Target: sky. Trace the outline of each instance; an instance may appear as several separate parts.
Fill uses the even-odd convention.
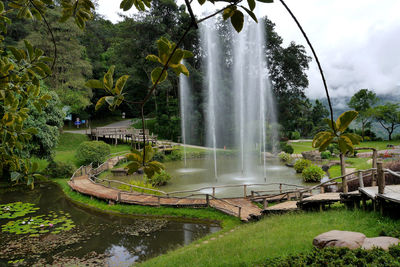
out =
[[[351,96],[360,89],[365,88],[373,90],[378,94],[383,95],[393,94],[400,95],[400,18],[399,14],[400,6],[400,0],[353,0],[349,1],[341,0],[287,0],[285,1],[302,25],[315,49],[321,63],[327,81],[331,96],[336,97]],[[306,47],[308,55],[312,56],[311,52],[299,30],[290,16],[279,1],[275,0],[272,4],[257,2],[256,10],[258,17],[266,15],[276,24],[276,30],[287,45],[292,40]],[[310,84],[306,91],[307,96],[311,98],[321,98],[325,96],[322,81],[314,58],[307,72]],[[103,0],[98,0],[99,4],[98,12],[114,22],[120,20],[118,16],[119,10],[119,1]],[[215,10],[214,6],[208,2],[206,6],[199,6],[194,0],[193,5],[193,10],[200,18],[204,12]],[[179,5],[184,1],[178,0]]]

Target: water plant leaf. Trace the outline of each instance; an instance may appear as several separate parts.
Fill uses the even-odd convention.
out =
[[[236,9],[231,17],[231,23],[232,25],[238,33],[242,30],[244,22],[244,16],[242,12]]]
[[[0,219],[12,219],[24,216],[27,214],[36,212],[36,211],[40,209],[34,205],[35,204],[29,203],[16,202],[12,203],[4,204],[0,205]]]

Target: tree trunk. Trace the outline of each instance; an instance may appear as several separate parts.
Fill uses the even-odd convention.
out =
[[[141,108],[141,115],[142,123],[143,139],[143,160],[142,165],[145,166],[145,162],[146,152],[145,150],[146,146],[145,127],[144,110],[144,106],[142,103]]]

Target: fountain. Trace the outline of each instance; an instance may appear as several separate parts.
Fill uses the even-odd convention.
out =
[[[275,110],[271,86],[268,77],[268,71],[265,52],[264,24],[261,19],[258,24],[246,20],[242,32],[238,33],[231,29],[232,42],[222,48],[222,42],[216,21],[210,21],[201,26],[201,43],[204,54],[204,63],[205,81],[204,85],[205,118],[207,146],[213,149],[214,175],[218,177],[217,149],[226,147],[225,143],[233,133],[233,142],[230,142],[230,148],[238,151],[238,164],[241,176],[236,179],[244,180],[254,176],[256,168],[261,164],[265,181],[267,175],[265,153],[268,150],[275,153],[274,145],[277,135],[276,130],[269,129],[269,140],[267,140],[267,128],[276,122]],[[226,50],[231,50],[227,54]]]

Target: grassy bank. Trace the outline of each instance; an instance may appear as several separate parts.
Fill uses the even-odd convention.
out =
[[[197,219],[220,222],[224,230],[228,230],[237,225],[240,224],[240,220],[234,217],[222,213],[211,208],[183,208],[161,207],[150,207],[135,205],[129,205],[121,204],[109,205],[104,201],[96,199],[92,199],[88,196],[83,195],[72,190],[68,185],[66,179],[53,179],[52,181],[56,182],[60,186],[67,197],[73,201],[89,207],[104,211],[117,212],[122,214],[151,216],[162,217],[184,218],[191,219]]]
[[[370,237],[378,236],[383,229],[395,229],[400,227],[400,221],[395,221],[388,218],[382,218],[376,213],[359,211],[350,211],[340,208],[319,213],[310,212],[295,213],[283,215],[276,215],[265,218],[258,222],[240,226],[222,235],[215,235],[215,240],[209,236],[207,241],[199,240],[189,245],[142,263],[141,266],[250,266],[266,264],[268,258],[280,257],[295,253],[308,251],[312,249],[312,240],[317,235],[330,230],[344,230],[361,232]]]

